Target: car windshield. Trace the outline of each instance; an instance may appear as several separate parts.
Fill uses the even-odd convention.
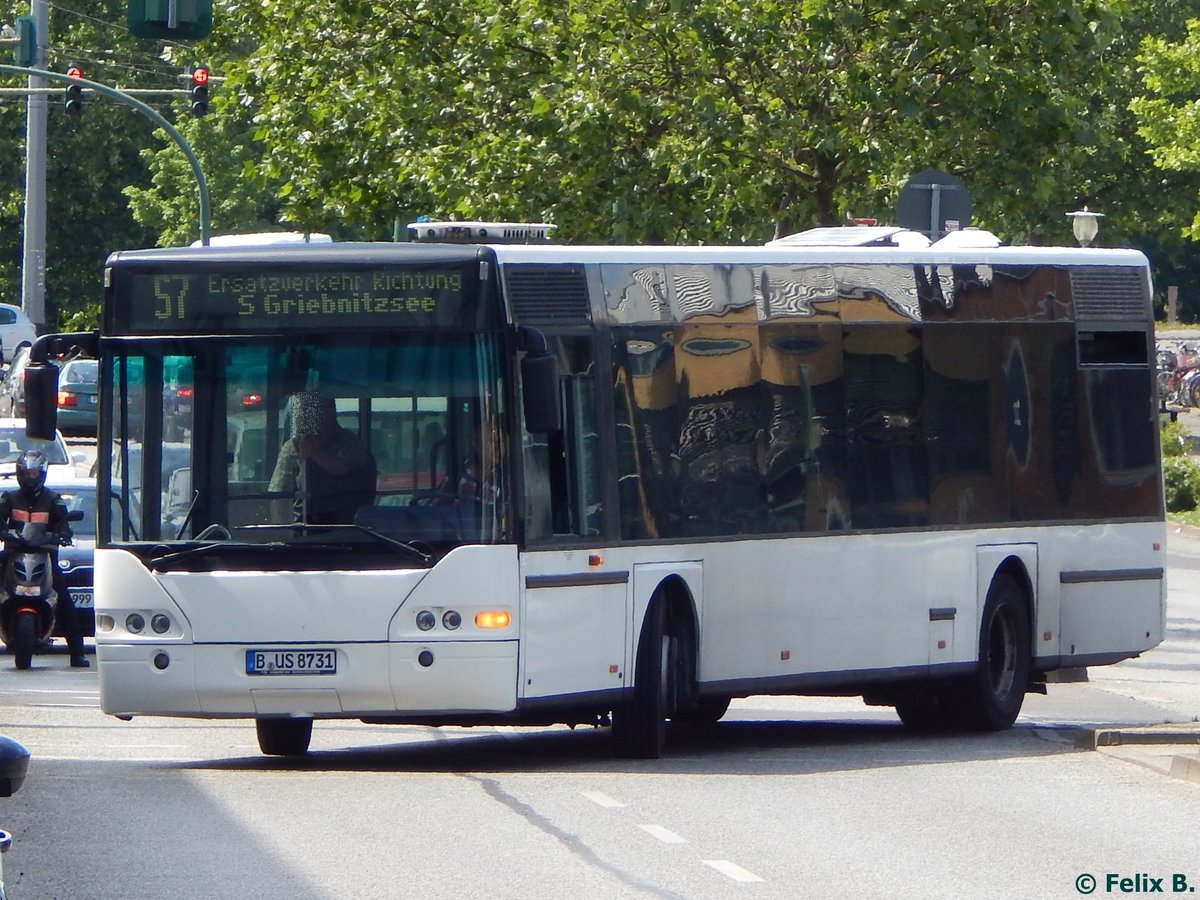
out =
[[[66,384],[79,384],[96,383],[98,379],[98,362],[90,361],[78,361],[66,364],[62,371],[60,381]]]
[[[50,465],[65,465],[70,463],[64,444],[59,441],[46,441],[28,438],[23,424],[19,427],[14,426],[0,427],[0,462],[9,463],[15,462],[25,450],[37,450],[43,453]]]
[[[76,522],[71,522],[71,530],[76,537],[95,538],[96,525],[95,521],[96,495],[95,488],[90,486],[74,486],[55,488],[65,503],[69,512],[81,511],[84,515],[83,520]]]

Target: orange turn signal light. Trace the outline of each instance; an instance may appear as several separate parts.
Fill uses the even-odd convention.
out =
[[[511,622],[511,615],[507,611],[501,610],[493,610],[477,613],[474,620],[477,627],[487,629],[499,629],[506,628]]]

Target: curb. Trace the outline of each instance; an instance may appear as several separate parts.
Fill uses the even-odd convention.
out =
[[[1139,753],[1131,749],[1121,752],[1123,748],[1152,747],[1177,747],[1181,750],[1200,746],[1200,723],[1182,723],[1177,725],[1147,726],[1134,726],[1123,728],[1081,728],[1076,732],[1075,745],[1084,749],[1099,751],[1109,750],[1110,754],[1126,761],[1146,767],[1175,779],[1200,784],[1200,754],[1193,755]]]
[[[1200,757],[1195,758],[1189,757],[1173,756],[1169,773],[1170,777],[1200,784]]]
[[[1085,728],[1079,729],[1075,739],[1075,746],[1093,750],[1105,747],[1136,745],[1200,745],[1200,723],[1181,723],[1176,725]]]

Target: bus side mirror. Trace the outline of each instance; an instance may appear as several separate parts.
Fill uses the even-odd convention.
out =
[[[526,351],[520,365],[525,428],[530,433],[546,433],[559,431],[562,426],[558,358],[549,352],[544,336],[536,328],[522,327],[519,336]]]
[[[58,377],[59,371],[57,366],[51,363],[31,363],[27,364],[23,372],[26,408],[26,433],[31,438],[41,440],[54,440],[56,434],[57,412]]]

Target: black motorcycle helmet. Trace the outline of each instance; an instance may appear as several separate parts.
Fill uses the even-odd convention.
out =
[[[16,477],[20,488],[25,497],[30,500],[36,497],[44,485],[47,476],[48,460],[39,450],[26,450],[21,454],[16,463]]]

